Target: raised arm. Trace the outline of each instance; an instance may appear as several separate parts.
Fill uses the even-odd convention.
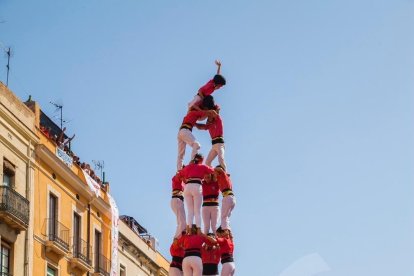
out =
[[[221,64],[220,60],[215,60],[215,64],[217,65],[217,75],[220,75],[221,68]]]

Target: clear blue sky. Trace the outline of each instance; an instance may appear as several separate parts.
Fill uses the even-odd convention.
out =
[[[331,269],[318,275],[328,276],[414,276],[414,0],[282,1],[214,1],[82,0],[60,1],[52,0],[28,1],[0,0],[0,40],[2,48],[11,46],[14,52],[11,62],[10,88],[24,101],[31,94],[50,116],[58,115],[48,101],[63,102],[68,134],[77,133],[72,148],[86,161],[105,160],[106,172],[121,213],[133,216],[160,240],[160,252],[167,253],[176,222],[170,207],[170,179],[174,173],[177,150],[176,135],[188,102],[199,88],[215,73],[214,59],[221,58],[228,85],[214,94],[222,109],[227,149],[226,155],[229,171],[232,175],[238,202],[232,217],[236,246],[237,275],[279,275],[292,263],[309,254],[318,254]],[[195,131],[205,155],[210,148],[208,133]],[[0,56],[0,80],[6,82],[6,55]]]

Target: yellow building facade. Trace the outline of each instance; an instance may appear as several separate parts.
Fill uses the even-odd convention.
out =
[[[49,276],[62,275],[101,275],[106,276],[110,275],[111,259],[111,209],[107,192],[108,187],[101,186],[97,196],[88,186],[85,175],[80,166],[73,162],[72,157],[59,148],[53,138],[61,132],[60,128],[53,123],[41,110],[36,102],[25,102],[35,114],[35,128],[40,139],[35,149],[36,159],[34,178],[35,185],[34,196],[34,222],[33,275],[45,275]],[[50,134],[41,130],[49,128]]]
[[[0,83],[0,175],[1,179],[0,186],[0,275],[5,276],[11,275],[22,276],[32,275],[33,259],[32,253],[33,237],[33,220],[34,222],[33,201],[34,177],[35,166],[34,151],[39,139],[36,134],[34,127],[35,116],[4,84]]]
[[[68,148],[61,146],[57,137],[67,138],[59,127],[44,113],[36,102],[29,100],[23,103],[6,87],[0,81],[0,162],[2,182],[0,184],[0,276],[85,276],[135,275],[154,275],[167,276],[169,263],[156,249],[154,243],[134,232],[132,228],[119,219],[119,233],[117,241],[110,233],[115,233],[109,191],[109,184],[97,179],[91,172],[90,167],[85,167]],[[111,264],[114,270],[111,274]]]

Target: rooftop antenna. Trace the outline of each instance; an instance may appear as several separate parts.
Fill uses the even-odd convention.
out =
[[[104,167],[104,161],[102,160],[92,160],[93,164],[94,162],[95,170],[100,171],[101,179],[102,179],[102,183],[106,182],[105,181],[105,172],[103,171]]]
[[[63,105],[52,102],[49,103],[53,105],[58,109],[60,109],[60,127],[62,131],[63,129]]]
[[[6,87],[8,87],[9,74],[10,68],[10,62],[11,52],[11,48],[9,47],[6,51],[7,56],[8,60],[6,68],[7,68],[7,72]]]

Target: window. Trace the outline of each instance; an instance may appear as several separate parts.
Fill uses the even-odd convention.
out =
[[[47,276],[57,276],[57,270],[49,266],[47,268]]]
[[[120,268],[120,276],[126,276],[126,269],[121,263]]]
[[[1,243],[0,256],[0,275],[8,275],[10,272],[11,274],[10,267],[10,247],[7,243],[3,242]]]
[[[3,186],[13,187],[14,185],[15,167],[13,164],[6,159],[3,159]]]
[[[101,243],[101,233],[97,230],[95,230],[95,246],[94,250],[95,256],[95,271],[98,272],[99,272],[101,261],[102,244]]]
[[[74,214],[74,218],[73,229],[74,233],[73,237],[74,253],[74,254],[77,258],[79,254],[83,252],[80,251],[82,250],[81,245],[81,231],[80,233],[81,225],[81,218],[79,214],[75,213]]]
[[[58,230],[58,224],[57,226],[58,220],[58,198],[54,195],[51,192],[49,195],[49,239],[54,240],[57,234]]]

